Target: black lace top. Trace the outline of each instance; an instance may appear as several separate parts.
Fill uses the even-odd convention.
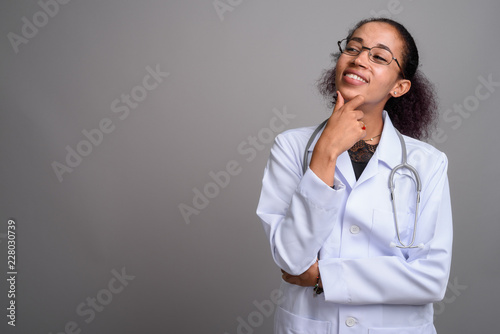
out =
[[[359,140],[353,147],[351,147],[348,151],[353,167],[355,174],[356,180],[358,180],[368,163],[370,159],[373,155],[378,145],[379,144],[372,145],[367,143],[363,140]]]

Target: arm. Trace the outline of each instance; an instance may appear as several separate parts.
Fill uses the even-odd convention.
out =
[[[339,98],[330,118],[315,146],[311,160],[310,167],[302,177],[301,159],[303,152],[297,148],[293,149],[290,143],[297,139],[279,135],[276,139],[263,178],[263,185],[257,213],[261,219],[270,242],[273,257],[278,266],[289,274],[296,275],[302,274],[316,262],[318,252],[336,224],[345,202],[345,186],[340,184],[334,177],[336,160],[338,156],[367,134],[361,127],[359,121],[364,115],[362,111],[356,109],[365,101],[361,95],[344,104],[343,96],[338,92]]]
[[[309,168],[302,177],[301,166],[302,152],[294,151],[290,142],[294,138],[287,138],[287,134],[280,134],[276,139],[271,151],[270,157],[264,173],[261,195],[256,214],[261,218],[265,231],[270,242],[272,254],[277,265],[288,273],[298,275],[306,271],[316,260],[318,252],[334,226],[339,221],[339,213],[345,201],[345,186],[336,181],[335,190],[326,184],[313,173]]]
[[[359,121],[364,118],[364,113],[360,110],[355,109],[364,103],[364,97],[360,95],[357,96],[350,101],[344,104],[344,100],[342,95],[339,90],[337,102],[331,116],[328,121],[322,134],[316,144],[310,162],[310,168],[322,181],[331,186],[334,184],[334,180],[336,161],[339,155],[346,151],[358,141],[366,136],[365,126],[361,127]]]
[[[447,161],[443,153],[433,175],[428,181],[422,197],[423,201],[417,228],[418,242],[424,242],[424,248],[409,249],[408,259],[392,256],[384,256],[369,258],[350,259],[336,258],[320,260],[319,265],[326,300],[338,303],[347,304],[423,304],[439,301],[444,297],[450,269],[452,244],[452,219],[447,170]]]

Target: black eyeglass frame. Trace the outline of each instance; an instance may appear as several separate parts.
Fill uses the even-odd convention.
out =
[[[342,42],[347,41],[348,41],[348,38],[341,39],[343,40],[338,41],[338,45],[340,52],[349,56],[358,56],[363,50],[364,49],[368,50],[369,56],[370,61],[371,61],[377,64],[384,65],[390,65],[392,62],[392,60],[395,60],[397,65],[398,66],[403,77],[405,80],[405,76],[403,71],[398,60],[397,59],[393,54],[391,50],[387,49],[386,50],[390,53],[392,57],[390,61],[386,64],[382,63],[378,63],[373,60],[372,61],[372,57],[371,50],[378,47],[374,47],[370,48],[361,45],[361,49],[357,55],[353,55],[348,53],[343,52],[346,50],[342,50],[342,45],[341,47]]]

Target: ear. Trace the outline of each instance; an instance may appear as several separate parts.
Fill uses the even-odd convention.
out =
[[[396,83],[390,93],[391,96],[396,98],[401,96],[405,94],[410,90],[411,86],[411,80],[401,79],[396,82]]]

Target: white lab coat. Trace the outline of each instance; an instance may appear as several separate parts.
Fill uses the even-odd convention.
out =
[[[452,245],[452,218],[447,171],[447,159],[444,153],[423,142],[404,136],[408,153],[408,162],[418,170],[422,183],[422,190],[415,244],[421,244],[422,248],[402,249],[390,246],[391,242],[397,243],[388,179],[392,168],[401,163],[402,149],[397,135],[388,115],[384,110],[384,127],[378,148],[357,182],[348,153],[344,152],[338,157],[333,190],[309,169],[303,174],[302,163],[305,146],[315,127],[288,130],[276,137],[264,175],[261,195],[257,210],[270,243],[273,258],[278,266],[290,274],[297,275],[303,273],[318,259],[324,293],[315,297],[312,287],[303,287],[282,282],[283,301],[275,315],[275,334],[301,334],[367,333],[374,334],[427,334],[436,333],[433,323],[433,302],[443,299],[449,276]],[[395,178],[398,218],[401,237],[406,244],[411,240],[415,210],[416,188],[407,169],[397,171]],[[320,132],[308,151],[310,157]]]

